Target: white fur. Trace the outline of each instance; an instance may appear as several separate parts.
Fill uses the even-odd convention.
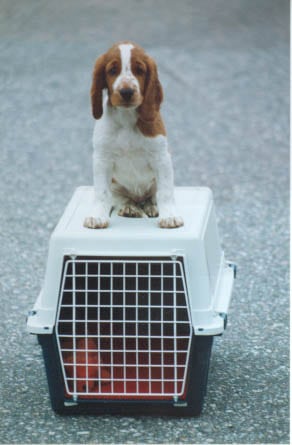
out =
[[[114,107],[108,105],[108,100],[106,96],[103,106],[104,111],[101,119],[96,121],[93,136],[93,167],[96,211],[93,217],[86,218],[84,225],[91,228],[102,228],[108,225],[112,207],[114,206],[118,212],[123,212],[123,208],[129,205],[129,201],[138,203],[144,201],[152,195],[154,206],[157,202],[159,213],[159,223],[161,227],[177,227],[183,224],[182,220],[177,214],[174,201],[173,170],[166,137],[162,135],[154,137],[145,137],[136,126],[137,118],[137,112],[134,108]],[[120,45],[122,69],[116,81],[117,85],[125,76],[134,77],[131,71],[130,56],[133,45]]]
[[[131,70],[131,50],[135,47],[131,44],[123,44],[119,45],[121,61],[121,72],[115,81],[112,87],[116,90],[120,88],[124,81],[125,82],[131,86],[139,91],[139,83],[135,76],[133,74]]]

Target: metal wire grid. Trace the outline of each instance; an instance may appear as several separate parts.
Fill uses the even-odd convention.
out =
[[[67,395],[77,396],[114,397],[120,396],[161,397],[178,397],[184,394],[187,375],[192,329],[182,259],[171,260],[167,259],[76,259],[65,260],[56,328],[57,340]]]

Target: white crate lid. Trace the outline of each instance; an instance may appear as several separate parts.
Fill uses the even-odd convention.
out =
[[[141,233],[144,238],[170,239],[191,237],[192,239],[201,237],[204,230],[206,219],[213,199],[211,190],[206,187],[175,187],[175,199],[178,213],[184,220],[184,226],[176,229],[160,229],[158,226],[158,218],[131,218],[121,217],[114,213],[112,214],[109,227],[105,229],[98,229],[94,230],[83,227],[84,218],[91,216],[95,216],[94,191],[93,187],[87,186],[83,186],[77,188],[55,230],[55,234],[66,236],[81,237],[84,239],[92,238],[96,239],[126,238],[130,236],[131,240],[137,238],[141,238]]]

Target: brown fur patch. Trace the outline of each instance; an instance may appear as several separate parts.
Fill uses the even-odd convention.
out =
[[[164,124],[160,114],[159,112],[154,121],[147,122],[142,120],[138,117],[137,125],[139,129],[142,133],[144,136],[153,137],[160,135],[166,135],[166,132]]]
[[[105,62],[105,55],[101,55],[96,61],[93,72],[92,84],[90,93],[91,97],[92,113],[95,119],[100,119],[103,113],[102,98],[102,90],[106,87],[106,83],[104,70]]]

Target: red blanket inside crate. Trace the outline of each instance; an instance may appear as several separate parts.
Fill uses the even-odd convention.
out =
[[[168,340],[140,338],[114,339],[107,346],[99,344],[99,353],[96,339],[86,338],[88,339],[78,339],[75,357],[76,368],[75,373],[76,381],[76,388],[80,398],[111,399],[172,399],[174,394],[182,393],[186,357],[185,346],[179,345],[185,352],[174,352],[173,339]],[[71,356],[67,356],[65,369],[69,377],[74,376],[73,363],[73,352]],[[69,392],[73,391],[73,381],[69,380]],[[110,345],[110,351],[106,348]]]

